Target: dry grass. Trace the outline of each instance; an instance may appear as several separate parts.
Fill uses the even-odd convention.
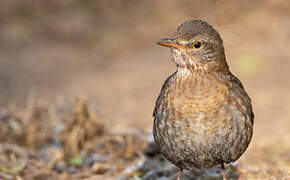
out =
[[[4,115],[1,116],[0,120],[2,124],[1,127],[5,131],[1,131],[1,137],[3,137],[0,149],[0,177],[11,179],[15,177],[26,179],[36,179],[40,178],[49,179],[71,179],[88,178],[92,176],[98,176],[106,174],[113,176],[120,175],[126,167],[130,166],[135,163],[136,159],[140,159],[140,155],[146,144],[146,137],[145,133],[117,134],[104,127],[102,120],[91,107],[88,101],[77,99],[74,103],[56,101],[59,102],[37,101],[30,102],[24,107],[19,109],[13,108],[3,110]]]
[[[61,98],[54,101],[34,101],[30,100],[25,107],[19,108],[12,106],[7,109],[2,109],[0,120],[2,124],[1,138],[3,138],[0,144],[0,178],[5,179],[103,179],[125,179],[140,178],[146,180],[156,176],[175,178],[177,170],[171,164],[161,158],[154,144],[147,147],[148,141],[148,134],[140,129],[135,129],[122,134],[111,131],[111,127],[104,125],[104,119],[99,116],[93,105],[90,101],[79,99],[72,101],[66,101]],[[290,157],[288,151],[290,148],[288,138],[286,137],[277,141],[256,143],[250,147],[246,156],[241,159],[237,165],[228,168],[228,175],[234,179],[251,179],[255,180],[272,179],[278,179],[285,180],[289,177],[290,165]],[[213,176],[211,170],[203,173],[197,176],[190,173],[185,173],[185,178],[194,178],[217,179],[221,176]],[[218,171],[214,169],[212,171]]]

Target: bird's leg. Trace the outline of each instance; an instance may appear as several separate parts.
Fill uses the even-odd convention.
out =
[[[224,164],[223,162],[221,165],[222,168],[223,180],[226,180],[226,176]]]
[[[182,167],[179,171],[178,175],[177,180],[181,180],[182,172],[183,174],[183,170]]]

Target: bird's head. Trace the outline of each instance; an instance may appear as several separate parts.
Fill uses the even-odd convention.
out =
[[[171,48],[171,54],[175,63],[179,69],[187,70],[192,71],[202,71],[206,72],[213,71],[220,71],[228,69],[228,66],[226,62],[224,53],[223,42],[218,32],[210,25],[207,22],[199,20],[193,20],[185,22],[178,27],[172,38],[167,38],[157,41],[157,44],[167,47]]]

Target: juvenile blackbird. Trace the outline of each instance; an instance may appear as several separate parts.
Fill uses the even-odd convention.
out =
[[[177,67],[176,72],[167,78],[163,86],[157,100],[153,115],[154,119],[153,135],[157,145],[164,156],[172,163],[180,168],[178,179],[180,179],[182,174],[182,170],[197,168],[201,169],[221,165],[224,179],[226,179],[224,167],[224,163],[230,163],[236,160],[241,156],[248,146],[252,137],[254,117],[251,104],[251,100],[245,90],[240,80],[231,73],[227,64],[224,52],[223,42],[218,32],[210,25],[207,22],[199,20],[192,20],[185,22],[178,27],[172,38],[161,39],[156,43],[162,46],[169,47],[172,58]]]

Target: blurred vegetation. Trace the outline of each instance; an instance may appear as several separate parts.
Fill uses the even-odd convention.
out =
[[[243,73],[241,74],[251,75],[255,73],[256,73],[259,68],[259,66],[260,60],[256,57],[250,54],[247,55],[245,55],[241,57],[240,58],[237,63],[238,68],[239,70],[239,72]]]
[[[8,175],[15,175],[19,178],[30,179],[37,179],[41,176],[46,179],[79,179],[79,176],[87,177],[98,176],[102,175],[108,172],[108,177],[119,174],[127,167],[135,164],[140,157],[140,153],[145,147],[147,138],[145,133],[123,134],[119,134],[109,131],[102,123],[96,114],[96,110],[92,110],[93,103],[79,99],[74,102],[59,99],[56,101],[31,101],[23,108],[16,108],[4,109],[0,117],[1,128],[0,135],[2,138],[0,145],[0,178],[12,179],[14,177]],[[9,133],[4,130],[9,129]],[[21,132],[27,132],[22,135]]]
[[[77,47],[86,47],[98,45],[102,47],[106,51],[106,47],[115,48],[119,48],[119,45],[124,43],[125,38],[127,43],[134,42],[134,46],[145,42],[138,42],[134,41],[145,36],[151,36],[147,33],[159,27],[154,24],[159,22],[170,24],[175,27],[177,25],[172,23],[179,17],[181,21],[187,17],[205,17],[221,23],[229,23],[243,14],[251,11],[261,3],[259,0],[233,1],[227,2],[222,0],[220,1],[212,0],[208,1],[196,0],[194,1],[184,0],[177,2],[172,0],[168,1],[157,1],[151,0],[147,1],[135,0],[114,0],[110,1],[102,0],[92,1],[84,0],[86,1],[69,0],[61,1],[53,0],[41,1],[29,0],[25,1],[11,0],[13,1],[5,0],[1,2],[0,13],[0,23],[2,27],[0,35],[1,39],[1,47],[18,48],[36,43],[49,43],[56,44],[60,43],[79,46]],[[182,14],[182,16],[175,16],[178,14]],[[146,41],[146,38],[141,39]]]

